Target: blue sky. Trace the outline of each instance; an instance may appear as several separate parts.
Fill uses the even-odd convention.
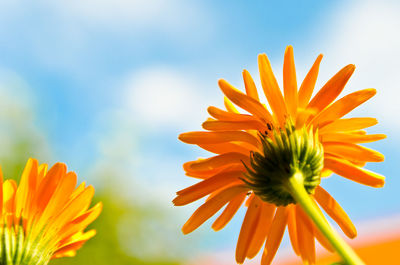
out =
[[[173,192],[193,182],[184,177],[181,164],[205,153],[176,141],[180,132],[199,129],[208,105],[222,105],[222,96],[216,84],[218,78],[224,78],[242,89],[241,72],[244,67],[255,74],[257,53],[266,52],[272,61],[277,77],[281,78],[282,59],[286,45],[293,45],[300,80],[319,53],[324,53],[319,86],[344,65],[354,63],[358,67],[344,93],[368,87],[378,88],[378,96],[353,115],[373,115],[382,122],[370,132],[385,132],[389,138],[380,143],[368,145],[386,154],[386,162],[369,167],[387,176],[387,185],[380,190],[364,187],[336,177],[328,179],[324,184],[356,221],[400,213],[400,203],[397,190],[400,184],[396,168],[398,164],[400,141],[395,138],[400,130],[397,114],[400,110],[396,99],[400,94],[396,86],[400,55],[398,49],[400,41],[397,33],[400,22],[398,18],[399,4],[395,1],[293,1],[284,3],[277,1],[194,1],[174,0],[167,2],[161,0],[109,1],[52,1],[44,0],[31,3],[7,0],[0,3],[0,82],[3,94],[11,94],[16,102],[21,95],[33,114],[32,125],[46,140],[53,159],[65,162],[80,175],[87,175],[95,179],[95,172],[107,164],[113,164],[119,168],[124,181],[143,187],[143,192],[153,192],[152,200],[162,203],[173,198]],[[238,234],[240,217],[222,235]],[[183,222],[193,207],[170,210],[183,215],[178,222]]]

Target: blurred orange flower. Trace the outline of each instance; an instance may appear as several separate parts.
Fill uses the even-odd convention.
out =
[[[0,204],[2,216],[1,220],[2,224],[1,236],[3,250],[0,258],[7,264],[47,264],[51,258],[74,256],[77,250],[89,239],[95,235],[95,230],[84,231],[88,225],[98,217],[102,209],[102,204],[98,203],[93,207],[89,209],[94,193],[94,188],[83,183],[77,187],[77,175],[73,172],[68,172],[65,164],[57,163],[47,172],[48,165],[44,164],[39,165],[37,160],[29,159],[22,174],[18,187],[14,180],[7,180],[3,182],[3,177],[0,170],[1,181],[0,190]]]
[[[377,141],[386,137],[382,134],[367,135],[363,129],[378,124],[375,118],[342,118],[349,112],[375,95],[376,89],[366,89],[355,92],[335,101],[354,71],[355,65],[347,65],[331,78],[311,100],[322,56],[318,56],[298,90],[292,46],[288,46],[285,53],[283,71],[283,96],[274,75],[269,60],[265,54],[259,55],[258,60],[261,83],[270,108],[261,102],[254,82],[248,71],[242,71],[246,93],[241,92],[224,80],[219,80],[219,86],[226,97],[224,101],[226,110],[209,106],[208,111],[212,117],[203,123],[203,128],[209,131],[200,131],[184,133],[179,136],[180,141],[190,144],[194,144],[217,155],[212,157],[188,162],[183,166],[188,176],[200,179],[200,182],[178,192],[173,202],[177,206],[185,205],[208,196],[204,204],[199,207],[184,225],[182,229],[184,234],[192,232],[227,204],[225,208],[212,225],[213,230],[220,230],[228,223],[245,201],[247,209],[236,246],[236,262],[243,263],[246,258],[253,258],[260,250],[266,241],[261,264],[270,264],[279,246],[287,225],[293,250],[307,263],[315,264],[315,238],[327,249],[332,250],[331,245],[301,208],[280,184],[281,172],[292,169],[293,163],[305,173],[304,187],[310,195],[339,226],[348,237],[353,238],[358,233],[348,216],[336,201],[319,185],[321,177],[329,176],[333,172],[355,182],[374,187],[383,187],[385,177],[362,168],[368,162],[379,162],[385,160],[382,154],[357,144]],[[233,103],[248,112],[244,115],[238,111]],[[292,156],[285,157],[286,153],[276,154],[288,151]],[[285,165],[287,158],[292,164]]]

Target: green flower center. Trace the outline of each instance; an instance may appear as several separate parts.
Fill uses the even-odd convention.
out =
[[[296,202],[290,193],[287,186],[288,180],[296,174],[301,174],[304,187],[308,194],[313,194],[315,189],[320,183],[320,174],[324,164],[324,156],[323,147],[318,138],[318,133],[314,133],[312,128],[310,129],[304,128],[300,129],[296,129],[292,122],[288,122],[283,129],[277,129],[271,128],[269,132],[260,133],[260,137],[263,147],[263,153],[255,152],[251,152],[251,167],[247,167],[247,173],[244,180],[247,184],[254,192],[258,196],[264,201],[280,206],[284,206]]]

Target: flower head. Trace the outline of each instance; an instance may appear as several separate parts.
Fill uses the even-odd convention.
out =
[[[2,216],[0,229],[2,250],[0,254],[1,264],[28,264],[43,265],[48,263],[50,259],[75,255],[76,251],[89,239],[95,235],[95,230],[84,231],[88,225],[96,219],[101,211],[103,204],[99,203],[89,209],[94,192],[94,188],[83,183],[76,187],[78,178],[74,172],[68,172],[65,164],[57,163],[49,169],[46,164],[39,165],[37,160],[29,159],[22,174],[19,185],[13,180],[4,180],[0,172],[0,204]]]
[[[262,88],[268,102],[268,106],[261,102],[254,82],[248,71],[243,71],[244,84],[246,93],[243,93],[224,80],[219,80],[219,86],[225,95],[224,101],[226,110],[209,106],[208,111],[211,116],[202,126],[207,130],[180,134],[179,139],[183,142],[196,145],[217,155],[204,159],[200,159],[184,163],[184,169],[188,176],[200,179],[198,183],[177,192],[177,196],[173,201],[175,205],[185,205],[208,196],[204,204],[200,206],[184,225],[182,231],[186,234],[192,232],[226,205],[219,217],[215,220],[212,226],[213,230],[220,230],[230,221],[242,204],[246,206],[247,210],[238,239],[236,250],[236,262],[243,263],[246,258],[253,258],[266,242],[261,264],[270,264],[275,255],[287,225],[293,249],[305,262],[315,264],[315,238],[329,251],[333,248],[293,198],[286,182],[291,175],[301,176],[301,183],[309,195],[341,228],[350,239],[356,236],[356,229],[347,215],[337,202],[320,185],[321,177],[329,176],[333,172],[350,180],[373,187],[383,187],[385,177],[363,168],[366,162],[383,162],[383,155],[359,144],[383,139],[386,135],[378,134],[368,135],[363,129],[374,125],[378,122],[373,118],[342,118],[349,112],[376,94],[375,89],[366,89],[354,92],[335,101],[354,71],[354,65],[347,65],[331,78],[311,99],[317,78],[322,55],[319,55],[298,89],[293,54],[291,45],[285,51],[283,71],[283,96],[274,75],[266,54],[259,55],[258,60]],[[240,114],[234,104],[247,112]]]

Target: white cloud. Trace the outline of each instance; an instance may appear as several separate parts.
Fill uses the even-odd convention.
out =
[[[86,1],[73,0],[66,2],[57,2],[44,0],[44,4],[54,8],[55,11],[68,16],[72,19],[76,19],[91,26],[102,27],[108,28],[117,26],[137,29],[141,31],[149,30],[149,28],[165,30],[171,33],[185,31],[194,25],[199,25],[199,21],[206,22],[209,18],[203,7],[198,3],[179,0],[116,0],[112,1],[108,0],[84,0]]]
[[[372,87],[377,89],[378,93],[368,104],[369,112],[378,118],[385,126],[399,130],[398,114],[400,110],[400,105],[397,101],[400,97],[400,91],[398,83],[398,75],[400,68],[400,35],[398,34],[400,26],[400,3],[396,1],[358,1],[350,5],[344,5],[336,11],[336,15],[324,31],[326,35],[323,41],[317,41],[325,54],[324,60],[327,67],[322,64],[322,80],[325,80],[343,65],[353,62],[356,66],[356,70],[346,89],[347,92]]]
[[[200,81],[188,76],[185,72],[165,67],[159,67],[158,66],[135,72],[129,76],[125,85],[127,93],[127,104],[135,116],[134,118],[150,127],[175,128],[192,125],[192,129],[199,126],[199,121],[203,120],[207,117],[206,110],[207,106],[210,102],[205,99],[206,95],[198,93],[201,89],[202,85]]]
[[[100,61],[107,57],[129,54],[140,53],[151,57],[150,51],[154,45],[169,45],[177,48],[198,47],[209,41],[214,33],[214,20],[208,8],[204,3],[191,1],[177,0],[166,1],[162,0],[81,0],[60,1],[42,0],[30,2],[5,0],[0,2],[0,31],[7,49],[17,53],[17,57],[22,55],[43,65],[52,70],[62,70],[63,74],[68,73],[72,76],[79,77],[85,74],[93,67],[91,63]],[[108,47],[115,47],[117,41],[119,47],[131,47],[131,50],[124,48],[112,50]]]
[[[209,39],[213,31],[213,20],[205,5],[199,2],[179,0],[112,0],[83,0],[57,1],[43,0],[31,6],[36,10],[50,14],[49,18],[56,22],[51,26],[66,28],[71,27],[73,31],[81,31],[96,34],[104,32],[114,32],[126,34],[128,39],[131,38],[135,39],[164,36],[169,41],[179,40],[179,42],[201,42]],[[20,9],[25,8],[20,4]]]

